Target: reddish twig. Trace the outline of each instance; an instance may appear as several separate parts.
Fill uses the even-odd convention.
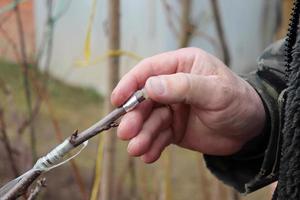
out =
[[[19,172],[18,167],[16,163],[13,155],[13,151],[8,137],[7,135],[5,119],[4,118],[4,110],[0,104],[0,131],[2,135],[2,137],[1,139],[3,143],[8,156],[9,161],[10,165],[15,177],[19,176],[20,175]]]
[[[5,29],[4,30],[1,24],[0,27],[0,32],[5,40],[6,40],[8,44],[10,44],[11,47],[17,60],[18,60],[19,63],[21,59],[20,60],[20,56],[18,50],[17,44],[15,42],[10,36]]]
[[[38,114],[40,109],[41,101],[38,99],[37,99],[33,109],[32,114],[31,116],[28,116],[28,118],[24,120],[23,121],[18,128],[17,132],[20,134],[22,134],[25,130],[32,122]],[[0,32],[3,36],[5,40],[9,43],[13,50],[15,56],[19,64],[22,65],[20,53],[19,54],[18,48],[16,43],[10,36],[4,28],[3,30],[2,23],[0,23]],[[3,22],[3,21],[4,20],[0,21]]]
[[[21,135],[25,130],[26,128],[30,126],[30,125],[35,119],[37,117],[40,110],[41,104],[42,103],[40,98],[37,98],[37,99],[32,112],[32,115],[22,121],[17,129],[17,133]]]
[[[21,64],[23,75],[23,83],[24,87],[25,95],[28,111],[28,115],[30,119],[33,119],[32,115],[32,101],[31,96],[30,85],[28,77],[29,65],[27,61],[26,48],[25,38],[24,34],[23,25],[20,12],[19,7],[20,6],[16,5],[15,9],[17,29],[18,31],[20,46],[21,60]],[[32,120],[32,121],[29,126],[30,128],[30,139],[32,154],[33,160],[36,160],[37,158],[36,138],[35,133],[34,120]]]
[[[15,177],[19,176],[19,173],[18,166],[15,161],[14,156],[14,151],[10,143],[9,139],[7,135],[5,118],[4,113],[4,109],[0,103],[0,131],[2,135],[2,142],[3,142],[10,162],[11,168],[13,172]],[[8,96],[10,95],[10,92],[7,86],[4,82],[4,81],[0,79],[0,87],[5,95]]]

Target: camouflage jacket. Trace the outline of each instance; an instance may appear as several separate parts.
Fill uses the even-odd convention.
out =
[[[280,40],[267,48],[258,60],[258,69],[255,71],[243,77],[253,86],[260,96],[264,104],[267,116],[267,118],[263,134],[252,140],[244,146],[240,152],[230,156],[216,156],[204,155],[207,166],[212,172],[215,175],[225,183],[232,186],[240,192],[246,194],[254,191],[277,180],[278,176],[278,171],[280,156],[280,144],[281,140],[280,136],[281,124],[281,113],[283,98],[281,97],[286,86],[284,75],[284,51],[283,40]]]

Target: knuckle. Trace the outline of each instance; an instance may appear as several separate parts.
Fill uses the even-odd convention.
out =
[[[232,101],[236,95],[236,93],[232,85],[228,83],[221,78],[218,78],[217,85],[218,89],[216,89],[213,101],[212,101],[216,106],[217,109],[223,109],[227,107]]]
[[[180,94],[185,94],[184,97],[183,96],[185,102],[191,102],[191,96],[187,94],[191,94],[192,89],[193,91],[193,86],[191,78],[186,73],[182,73],[182,80],[181,84],[178,85],[181,85],[181,89]]]
[[[180,73],[176,73],[176,74],[172,79],[172,86],[170,82],[168,85],[169,89],[170,87],[169,91],[173,91],[171,93],[172,97],[173,95],[176,99],[180,100],[179,99],[183,101],[184,102],[189,103],[191,98],[191,92],[193,89],[193,82],[189,75],[190,74],[179,72]]]
[[[141,61],[140,60],[139,66],[148,67],[152,66],[153,62],[153,61],[152,57],[147,57],[149,58],[146,58]]]

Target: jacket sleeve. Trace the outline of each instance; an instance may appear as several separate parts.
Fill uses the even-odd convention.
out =
[[[256,71],[242,77],[251,84],[260,96],[264,104],[267,116],[266,122],[263,133],[250,141],[236,154],[229,156],[219,156],[203,155],[207,166],[211,171],[211,172],[225,183],[233,187],[240,192],[246,194],[254,191],[277,180],[280,155],[280,146],[281,140],[280,136],[281,126],[281,116],[282,94],[286,86],[284,75],[284,71],[283,40],[280,40],[267,48],[258,60],[258,68]]]

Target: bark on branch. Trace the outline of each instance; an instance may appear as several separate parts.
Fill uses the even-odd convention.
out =
[[[70,136],[70,137],[66,139],[72,144],[74,148],[101,132],[109,129],[118,125],[114,122],[121,116],[126,113],[126,110],[122,107],[119,108],[117,108],[101,120],[89,128],[85,130],[80,133],[77,131]],[[42,173],[42,171],[36,170],[30,170],[3,196],[0,196],[1,200],[10,200],[15,199],[22,195],[26,192],[28,188]]]
[[[46,178],[41,178],[43,179],[38,180],[36,185],[31,191],[27,199],[28,200],[35,200],[40,192],[41,192],[42,188],[45,188],[46,186]]]

